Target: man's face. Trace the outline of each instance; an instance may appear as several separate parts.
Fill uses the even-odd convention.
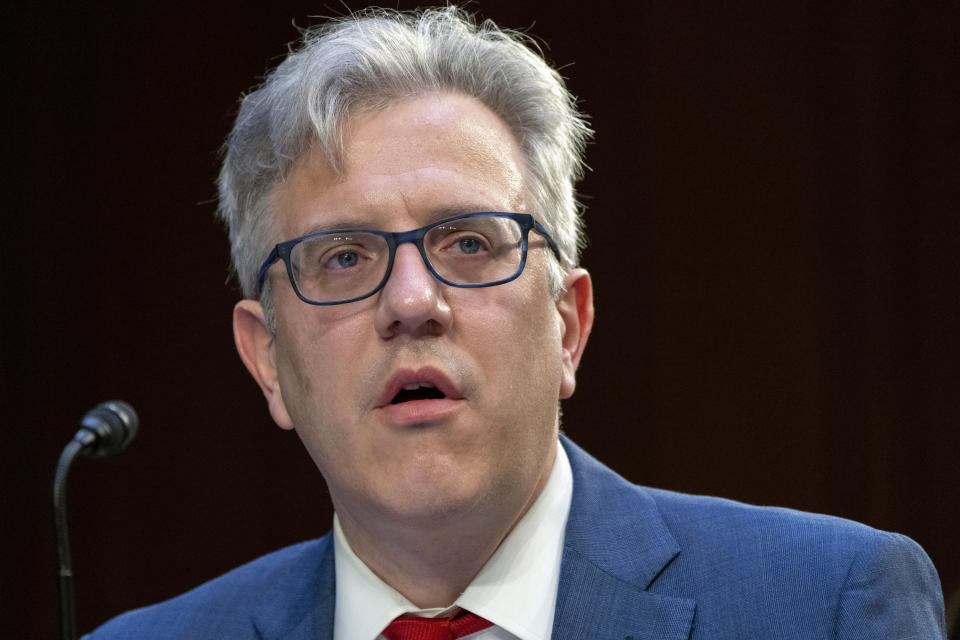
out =
[[[541,238],[531,232],[531,246],[523,275],[509,284],[477,289],[452,288],[437,281],[427,270],[414,244],[400,245],[388,283],[380,292],[362,301],[328,307],[308,305],[297,298],[280,263],[269,272],[276,305],[276,335],[268,338],[250,319],[260,312],[257,302],[241,301],[234,316],[239,349],[267,396],[272,414],[279,426],[295,429],[326,480],[335,506],[342,519],[390,518],[410,522],[497,510],[518,515],[538,493],[552,466],[556,446],[558,398],[572,394],[574,370],[587,335],[575,295],[590,287],[586,273],[576,269],[567,280],[584,280],[557,302],[550,294],[546,261],[554,259]],[[381,111],[353,116],[345,130],[345,171],[336,175],[318,152],[301,157],[272,200],[281,240],[315,231],[339,227],[406,231],[458,213],[477,211],[526,211],[522,157],[515,139],[501,120],[476,100],[455,94],[437,94],[398,102]],[[399,390],[436,386],[444,396],[398,402]]]

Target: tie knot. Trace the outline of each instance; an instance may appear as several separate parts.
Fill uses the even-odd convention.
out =
[[[454,640],[492,626],[492,623],[479,616],[468,611],[463,610],[454,616],[445,618],[399,617],[392,622],[383,630],[382,635],[388,640]]]

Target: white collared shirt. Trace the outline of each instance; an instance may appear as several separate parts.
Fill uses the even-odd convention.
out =
[[[551,474],[542,492],[454,604],[444,609],[420,609],[374,574],[351,550],[335,513],[334,518],[334,543],[336,582],[336,596],[333,640],[384,640],[380,633],[395,617],[406,614],[434,617],[464,608],[492,622],[494,626],[468,636],[472,640],[549,640],[552,630],[560,572],[565,528],[571,504],[573,483],[571,468],[563,447],[559,442]]]

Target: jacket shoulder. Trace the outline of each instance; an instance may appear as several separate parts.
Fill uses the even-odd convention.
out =
[[[828,556],[835,561],[840,558],[854,556],[867,545],[882,543],[883,539],[910,545],[915,544],[908,537],[879,530],[854,521],[838,517],[779,507],[757,506],[718,497],[686,494],[666,490],[636,486],[637,491],[646,492],[654,501],[660,514],[683,548],[683,541],[695,542],[697,547],[706,546],[709,553],[730,545],[742,547],[745,541],[753,540],[771,550],[785,551],[791,548]]]
[[[713,497],[688,495],[657,489],[637,489],[649,493],[682,550],[658,581],[658,588],[695,590],[702,623],[711,622],[733,603],[743,611],[754,611],[755,620],[771,626],[755,630],[759,633],[798,632],[814,628],[838,638],[907,637],[921,628],[929,638],[943,637],[943,604],[938,575],[925,551],[908,536],[880,530],[847,519],[774,507],[760,507]]]
[[[842,638],[846,640],[895,637],[944,638],[943,601],[937,574],[925,552],[911,539],[841,518],[775,507],[762,507],[714,497],[692,495],[639,486],[626,481],[568,440],[562,438],[574,472],[574,497],[565,539],[580,558],[618,579],[662,598],[682,598],[696,603],[692,638]]]
[[[304,599],[316,594],[319,573],[330,548],[329,535],[322,538],[297,544],[275,551],[234,569],[187,592],[164,602],[127,612],[111,620],[83,638],[89,640],[174,638],[228,638],[232,639],[259,638],[254,619],[255,611],[262,609],[272,591],[301,588],[301,583],[308,585],[309,593],[291,590],[291,599]],[[314,578],[304,580],[305,575]]]

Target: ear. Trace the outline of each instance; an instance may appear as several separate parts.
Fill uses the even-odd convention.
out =
[[[244,299],[235,305],[233,315],[233,327],[236,346],[241,359],[265,395],[270,413],[277,425],[284,429],[291,429],[293,425],[282,398],[274,355],[275,337],[269,330],[265,322],[263,309],[260,303],[254,300]]]
[[[556,304],[561,321],[562,343],[562,376],[559,397],[563,399],[569,398],[575,390],[575,374],[592,328],[594,316],[592,282],[589,274],[585,269],[577,268],[568,272],[564,279],[564,290]]]

